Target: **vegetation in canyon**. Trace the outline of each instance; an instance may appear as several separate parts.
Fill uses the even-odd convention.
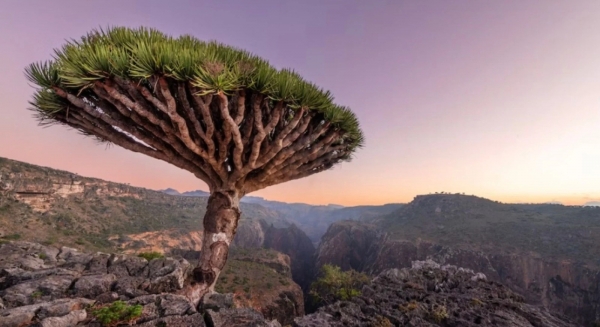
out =
[[[361,295],[361,290],[363,286],[369,284],[370,278],[366,274],[358,272],[352,269],[343,271],[337,266],[325,264],[320,269],[318,278],[312,283],[309,294],[312,301],[312,305],[316,308],[325,305],[333,304],[338,301],[348,301],[357,296]]]

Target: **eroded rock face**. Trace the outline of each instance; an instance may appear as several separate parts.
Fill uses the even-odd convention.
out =
[[[326,233],[323,237],[317,251],[316,264],[318,269],[325,264],[330,264],[338,266],[345,270],[353,269],[359,271],[365,271],[370,264],[372,259],[377,257],[378,251],[385,242],[385,235],[373,225],[351,221],[341,221],[331,225]]]
[[[0,327],[23,327],[27,326],[46,327],[89,326],[100,327],[88,309],[92,307],[121,300],[130,305],[139,305],[143,307],[142,314],[133,324],[144,326],[206,326],[205,312],[200,312],[183,296],[175,294],[183,288],[186,277],[191,270],[191,266],[187,260],[168,258],[156,259],[149,262],[141,258],[124,255],[111,255],[102,253],[90,254],[83,253],[71,248],[56,249],[29,242],[14,242],[0,245]],[[280,326],[275,322],[265,320],[262,314],[250,308],[233,308],[224,301],[214,300],[210,308],[214,322],[213,326]],[[233,295],[223,295],[226,300]],[[218,313],[223,306],[226,311]],[[36,265],[30,263],[35,259]]]
[[[123,196],[139,198],[140,196],[135,192],[130,192],[128,187],[115,187],[116,183],[110,183],[95,179],[81,177],[76,174],[64,172],[46,168],[38,167],[35,169],[23,169],[31,167],[25,164],[24,166],[15,168],[15,166],[19,166],[20,162],[4,159],[5,168],[0,170],[0,191],[13,194],[16,199],[30,206],[33,211],[44,213],[48,211],[51,207],[51,202],[71,196],[83,197],[85,192],[90,191],[99,195],[112,196],[118,197]]]
[[[416,262],[413,268],[393,269],[384,271],[362,290],[362,295],[349,302],[339,302],[319,309],[316,313],[295,319],[294,326],[299,327],[378,326],[465,326],[485,326],[528,327],[536,326],[555,327],[566,327],[575,326],[562,318],[554,316],[542,309],[525,303],[523,298],[500,284],[489,280],[482,274],[454,266],[442,266],[431,261]]]
[[[288,255],[291,260],[291,268],[294,281],[300,285],[304,291],[308,288],[314,276],[314,268],[315,248],[311,241],[304,232],[294,225],[286,228],[279,228],[271,226],[262,225],[265,230],[265,238],[264,247],[278,251]]]
[[[263,246],[265,239],[265,233],[262,226],[258,220],[254,219],[242,219],[237,229],[235,237],[232,246],[246,248],[260,248]]]
[[[317,252],[317,268],[326,263],[338,265],[346,269],[353,269],[371,274],[377,274],[387,269],[409,267],[413,261],[431,259],[437,262],[464,267],[484,273],[490,280],[502,283],[514,291],[523,295],[527,303],[543,306],[550,311],[564,314],[582,325],[588,325],[600,320],[600,272],[574,262],[545,260],[532,254],[509,254],[498,252],[487,252],[453,248],[426,241],[414,242],[388,239],[386,235],[375,226],[357,222],[346,221],[333,224],[323,238]]]

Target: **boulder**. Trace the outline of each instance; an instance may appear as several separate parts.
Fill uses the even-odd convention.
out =
[[[27,270],[34,270],[46,268],[45,260],[49,263],[56,262],[56,257],[59,251],[55,248],[49,247],[36,243],[21,241],[16,241],[5,244],[0,247],[0,269],[7,268],[21,268]]]
[[[150,283],[149,292],[152,293],[174,292],[183,288],[187,274],[191,266],[187,260],[183,259],[178,260],[167,258],[162,259],[158,259],[150,261],[148,270]]]
[[[0,311],[0,327],[18,327],[27,326],[35,319],[40,320],[52,317],[59,317],[67,315],[71,312],[81,310],[95,302],[87,299],[75,298],[73,299],[59,299],[53,301],[18,307],[6,310]],[[64,325],[67,326],[74,326],[72,325]]]
[[[17,284],[6,289],[2,293],[2,297],[7,307],[13,307],[32,304],[40,300],[50,300],[64,296],[75,278],[71,275],[50,275],[42,278]]]
[[[87,264],[84,273],[87,274],[104,274],[108,272],[108,261],[111,255],[103,253],[94,254]]]
[[[77,296],[90,298],[94,298],[106,292],[110,291],[112,286],[116,280],[116,276],[113,274],[96,274],[94,275],[86,275],[79,278],[75,283],[73,289],[73,293]]]
[[[0,327],[15,327],[26,326],[30,324],[35,315],[36,310],[41,306],[39,305],[35,305],[23,306],[7,310],[0,312]]]
[[[234,307],[234,298],[232,293],[222,294],[218,293],[214,293],[205,296],[201,305],[201,310],[212,310],[217,312],[221,309],[226,309]]]
[[[107,272],[114,274],[119,278],[133,276],[144,276],[147,274],[146,269],[148,266],[148,262],[146,259],[134,256],[128,255],[116,254],[112,254],[108,260],[107,265],[108,265]]]
[[[41,321],[40,326],[43,327],[69,327],[74,326],[83,321],[87,318],[87,314],[86,310],[76,310],[72,311],[66,315],[59,317],[50,317],[45,319]]]
[[[102,304],[111,303],[119,299],[119,294],[118,294],[114,292],[105,292],[96,297],[95,299],[98,303]]]
[[[65,298],[63,299],[59,299],[49,302],[42,304],[36,312],[36,318],[42,319],[48,317],[58,317],[63,316],[73,311],[78,310],[82,310],[90,306],[95,303],[95,301],[83,298]]]
[[[194,308],[186,297],[180,295],[168,294],[161,294],[159,304],[162,316],[183,315],[194,313],[196,312],[196,309]]]

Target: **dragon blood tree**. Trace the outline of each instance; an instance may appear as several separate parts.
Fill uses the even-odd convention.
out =
[[[340,162],[350,160],[354,151],[362,145],[363,137],[356,116],[347,108],[334,104],[331,94],[304,80],[292,70],[276,70],[264,60],[247,52],[214,42],[206,43],[189,36],[174,38],[152,29],[111,28],[107,30],[95,30],[78,40],[69,41],[61,48],[55,50],[54,60],[31,64],[26,70],[27,78],[38,87],[31,104],[40,124],[63,124],[102,142],[108,142],[167,162],[192,173],[209,186],[210,196],[203,222],[204,232],[202,255],[189,283],[182,292],[197,305],[205,293],[211,292],[224,265],[240,216],[239,199],[250,192],[324,171]]]

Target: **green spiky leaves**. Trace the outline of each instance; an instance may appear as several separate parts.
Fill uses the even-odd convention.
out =
[[[59,75],[59,71],[56,62],[47,61],[46,62],[34,63],[28,66],[25,71],[25,75],[30,82],[35,84],[42,88],[47,89],[60,84],[61,82]]]
[[[343,131],[344,140],[354,148],[362,146],[363,138],[356,116],[348,109],[334,104],[332,94],[306,81],[296,73],[288,69],[277,70],[266,61],[245,51],[215,42],[203,42],[189,35],[174,38],[154,29],[144,28],[133,29],[121,27],[95,30],[78,40],[71,40],[61,48],[56,50],[53,61],[32,64],[26,68],[26,77],[40,88],[33,100],[32,104],[42,117],[49,118],[55,113],[66,108],[64,102],[52,93],[52,88],[57,87],[73,94],[78,94],[96,82],[116,76],[136,82],[144,82],[155,76],[164,76],[173,80],[188,82],[197,87],[200,95],[221,92],[227,94],[244,89],[260,93],[274,101],[282,101],[292,108],[302,107],[322,113],[325,120],[329,121]]]

